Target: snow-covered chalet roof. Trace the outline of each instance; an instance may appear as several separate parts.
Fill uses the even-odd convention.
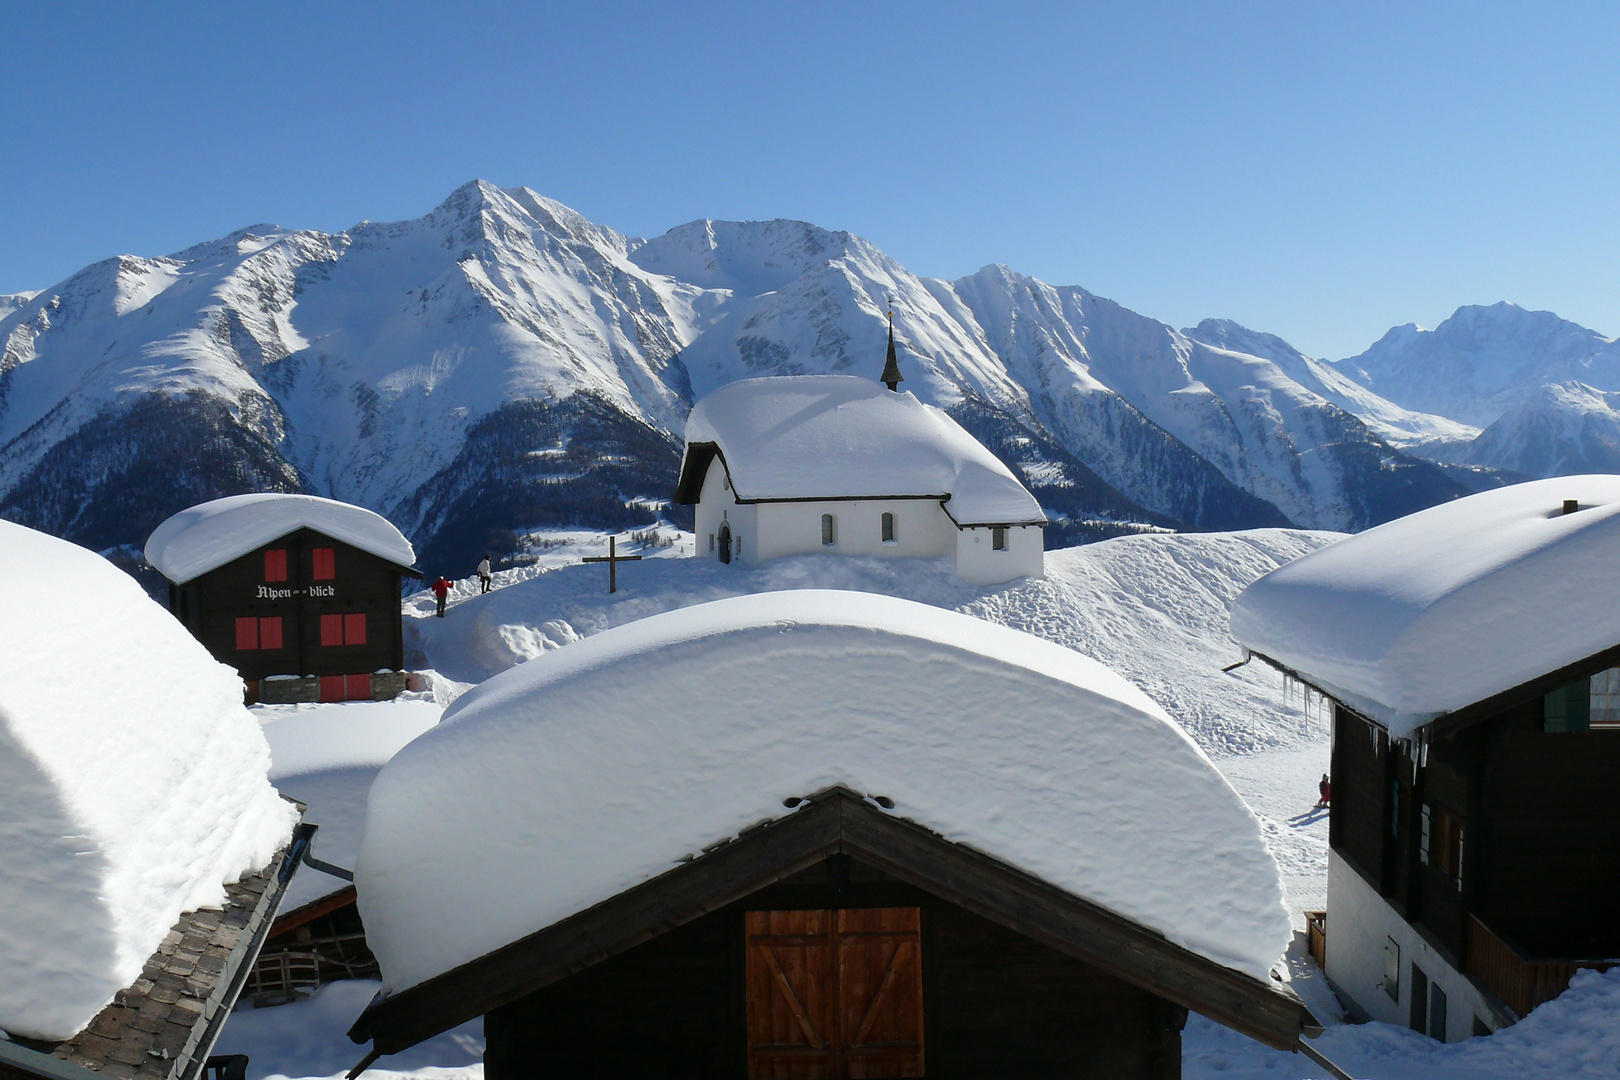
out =
[[[1279,663],[1401,736],[1434,720],[1620,644],[1620,475],[1584,475],[1541,480],[1483,492],[1401,518],[1315,551],[1266,575],[1238,597],[1231,610],[1231,631],[1239,643]],[[1562,504],[1577,499],[1580,509],[1566,516]]]
[[[117,991],[133,983],[182,913],[224,901],[224,885],[265,867],[289,838],[297,813],[268,784],[270,753],[259,726],[243,706],[241,679],[217,661],[129,576],[95,553],[21,526],[0,520],[0,563],[9,569],[0,633],[0,904],[0,1030],[46,1040],[68,1039],[86,1025]]]
[[[356,879],[362,916],[390,992],[416,985],[610,899],[761,821],[787,816],[784,800],[840,786],[893,799],[893,813],[1147,926],[1186,948],[1262,980],[1291,937],[1276,866],[1250,810],[1187,734],[1142,692],[1094,660],[1031,635],[938,608],[874,594],[806,590],[735,597],[661,614],[571,643],[494,677],[461,697],[438,725],[405,747],[384,767],[371,789]]]
[[[686,449],[676,501],[694,503],[716,448],[724,461],[738,501],[906,496],[949,497],[944,507],[958,525],[1041,524],[1047,520],[1037,501],[996,456],[940,409],[921,403],[911,392],[892,393],[876,382],[859,377],[818,375],[752,379],[732,383],[710,393],[695,405],[685,426]]]
[[[359,506],[304,494],[262,493],[226,497],[190,507],[168,518],[152,533],[144,550],[148,562],[174,584],[183,584],[302,527],[308,527],[405,568],[416,562],[413,547],[400,531],[382,516]]]

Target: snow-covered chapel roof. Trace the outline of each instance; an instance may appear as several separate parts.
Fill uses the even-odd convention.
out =
[[[874,594],[798,590],[736,597],[654,616],[577,641],[494,677],[461,697],[440,723],[395,755],[372,785],[357,875],[360,907],[389,992],[410,988],[623,893],[761,822],[793,814],[784,804],[837,786],[892,799],[894,814],[1165,935],[1171,942],[1263,981],[1290,938],[1277,870],[1250,810],[1185,732],[1137,688],[1092,659],[1028,634],[937,608]]]
[[[46,1040],[64,1040],[82,1029],[117,991],[133,983],[183,912],[225,901],[225,885],[267,866],[289,838],[297,815],[265,779],[271,761],[265,738],[242,702],[242,682],[233,670],[218,662],[129,576],[95,553],[15,524],[0,521],[0,563],[9,569],[0,631],[0,896],[0,1030]]]
[[[870,380],[853,376],[820,375],[764,378],[735,382],[711,392],[694,406],[685,428],[686,448],[676,501],[694,503],[715,450],[724,460],[738,501],[947,496],[946,510],[959,525],[1044,523],[1046,519],[1037,501],[996,456],[940,409],[922,403],[910,392],[895,393]]]
[[[1488,491],[1419,512],[1330,545],[1275,570],[1242,592],[1231,608],[1231,632],[1241,644],[1295,671],[1320,688],[1402,736],[1433,720],[1620,645],[1620,475],[1587,475],[1546,479]],[[1565,500],[1575,500],[1579,509],[1566,515]]]
[[[416,562],[413,547],[400,531],[386,519],[365,508],[307,494],[262,493],[231,496],[196,505],[171,516],[155,529],[145,547],[146,560],[169,580],[180,585],[305,526],[405,568]]]

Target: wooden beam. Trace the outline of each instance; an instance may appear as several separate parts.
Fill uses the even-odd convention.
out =
[[[384,1053],[394,1053],[619,954],[654,937],[735,902],[840,852],[854,855],[905,882],[1280,1049],[1293,1049],[1303,1028],[1316,1023],[1299,999],[1281,987],[1235,972],[1169,941],[1158,933],[879,808],[845,788],[819,794],[794,813],[750,831],[722,847],[558,923],[368,1007],[349,1034],[357,1043],[370,1039]]]
[[[349,1034],[358,1043],[370,1038],[383,1053],[396,1053],[430,1037],[525,996],[814,865],[838,850],[840,817],[836,803],[828,802],[807,807],[617,896],[435,978],[391,996],[365,1010]]]
[[[895,818],[867,804],[845,802],[842,849],[897,878],[1141,988],[1208,1017],[1278,1049],[1291,1049],[1298,1040],[1307,1013],[1302,1002],[1281,989],[1234,971],[1175,944],[1154,931],[965,846],[944,841],[916,824]]]

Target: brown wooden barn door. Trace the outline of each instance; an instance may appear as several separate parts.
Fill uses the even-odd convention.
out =
[[[848,1064],[844,1075],[856,1080],[864,1078],[916,1077],[924,1076],[920,915],[918,908],[839,910],[839,998],[841,1009],[841,1045]]]
[[[746,917],[747,950],[746,973],[748,1059],[750,1080],[835,1080],[923,1076],[920,912],[914,908],[747,912]]]

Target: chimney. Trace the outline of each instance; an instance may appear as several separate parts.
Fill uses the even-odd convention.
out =
[[[1563,500],[1563,515],[1573,514],[1579,510],[1579,505],[1578,500],[1570,499]]]

